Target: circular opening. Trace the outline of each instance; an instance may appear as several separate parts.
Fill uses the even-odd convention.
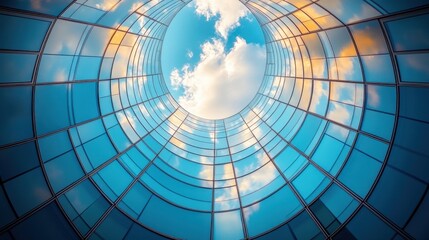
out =
[[[261,84],[264,75],[266,58],[265,41],[260,26],[254,17],[240,1],[234,1],[226,8],[216,4],[203,1],[193,1],[180,11],[171,22],[164,39],[161,59],[163,72],[163,76],[171,94],[180,105],[194,115],[208,119],[222,119],[234,115],[244,108],[255,96]]]

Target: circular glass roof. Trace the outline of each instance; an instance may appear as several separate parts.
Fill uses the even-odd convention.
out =
[[[0,2],[0,18],[4,38],[0,39],[0,190],[0,238],[11,239],[391,239],[425,239],[428,235],[427,219],[429,202],[427,137],[429,133],[429,113],[425,104],[429,101],[429,76],[423,63],[429,59],[429,33],[425,24],[429,19],[428,1],[340,0],[290,0],[194,1],[192,13],[214,22],[214,31],[218,39],[204,39],[190,50],[182,33],[168,42],[167,37],[177,15],[190,1],[177,0],[37,1]],[[191,89],[188,79],[198,73],[198,61],[212,59],[211,77],[221,77],[222,71],[240,71],[262,81],[244,104],[226,116],[197,114],[184,106],[164,80],[165,74],[176,81],[178,87]],[[166,67],[161,65],[162,54],[173,54],[174,44],[182,44],[179,64]],[[257,22],[264,35],[265,51],[252,35]],[[246,87],[228,84],[222,94],[234,96]],[[175,31],[188,31],[189,17]],[[211,88],[198,94],[187,97],[207,97]],[[246,19],[250,13],[257,19],[252,22]],[[262,69],[262,78],[252,71]],[[216,98],[215,103],[222,103],[223,98]],[[253,61],[256,67],[244,63]],[[224,64],[233,58],[233,64]]]

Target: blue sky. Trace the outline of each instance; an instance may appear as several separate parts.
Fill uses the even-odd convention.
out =
[[[197,0],[189,4],[178,13],[171,23],[164,39],[162,54],[162,69],[165,80],[173,96],[186,109],[199,116],[209,118],[220,118],[229,116],[241,110],[253,97],[262,80],[264,70],[259,66],[265,66],[265,51],[263,34],[255,18],[241,3],[230,4],[226,1],[207,1],[214,4],[207,6],[205,2]],[[223,98],[213,93],[212,100],[198,99],[196,92],[201,92],[200,82],[204,82],[206,86],[221,85],[216,93],[221,93],[227,88],[231,81],[241,82],[247,86],[242,93],[231,93],[231,103],[221,102],[216,103],[215,98]],[[175,69],[179,83],[172,85],[171,76]],[[231,69],[237,60],[245,67]],[[215,77],[210,71],[217,71],[221,73],[224,68],[225,73]],[[213,65],[208,58],[222,63]],[[242,102],[235,99],[246,94]],[[222,82],[224,78],[229,78],[228,82]],[[202,109],[211,108],[210,113]],[[196,96],[190,101],[189,96]],[[258,69],[252,72],[247,69]],[[187,65],[187,70],[182,69]],[[209,80],[206,76],[212,76]],[[249,72],[246,75],[243,71]]]

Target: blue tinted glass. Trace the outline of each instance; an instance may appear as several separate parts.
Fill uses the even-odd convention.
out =
[[[45,46],[44,53],[47,54],[62,54],[71,55],[75,54],[78,47],[81,47],[80,43],[82,35],[87,27],[87,25],[74,22],[70,21],[61,20],[57,20],[51,31],[47,42]]]
[[[316,168],[312,165],[308,165],[299,175],[296,179],[294,179],[292,183],[302,197],[308,203],[312,201],[327,185],[329,183],[329,179],[322,173]]]
[[[33,170],[24,174],[5,183],[5,188],[8,195],[11,201],[16,212],[21,216],[27,212],[51,197],[51,194],[49,190],[40,167]]]
[[[429,37],[429,31],[427,28],[426,24],[429,20],[429,14],[423,15],[402,19],[391,21],[385,23],[387,30],[391,39],[394,50],[397,51],[425,49],[429,48],[429,43],[426,41]],[[413,35],[415,37],[409,37]]]
[[[359,151],[354,150],[351,155],[344,168],[339,176],[339,180],[363,198],[367,194],[374,181],[377,174],[381,166],[381,163],[372,158],[371,158],[364,154]],[[362,173],[365,173],[365,177],[362,177]],[[357,178],[360,181],[356,181]]]
[[[281,227],[274,230],[273,231],[261,236],[255,239],[262,240],[283,239],[295,239],[295,238],[289,225],[290,224],[288,224],[281,226]]]
[[[401,79],[401,81],[406,82],[429,82],[429,71],[425,64],[429,61],[429,54],[423,53],[417,54],[402,54],[397,56],[397,60],[398,62]]]
[[[390,56],[388,55],[374,55],[372,56],[361,56],[362,64],[365,76],[365,81],[369,82],[395,83],[395,76],[394,74]]]
[[[147,190],[142,184],[138,183],[137,183],[133,185],[133,186],[124,197],[121,202],[119,206],[125,206],[124,209],[125,210],[131,215],[137,218],[141,213],[149,200],[152,194],[152,193]]]
[[[70,184],[79,178],[83,176],[83,172],[79,164],[75,154],[72,150],[66,153],[51,160],[45,164],[45,168],[50,182],[54,191],[57,192]]]
[[[318,234],[320,239],[322,234],[317,226],[314,221],[310,218],[309,214],[305,211],[304,211],[293,220],[289,224],[296,239],[317,239]]]
[[[70,142],[69,137],[66,131],[65,131],[58,133],[42,138],[38,141],[41,154],[43,161],[45,162],[72,149],[71,143]]]
[[[225,240],[229,239],[233,240],[234,239],[242,239],[243,237],[243,230],[240,224],[241,222],[241,212],[239,211],[230,211],[232,212],[227,212],[215,213],[214,216],[213,235],[213,239],[225,239]],[[235,226],[233,225],[238,226],[233,228],[230,226]]]
[[[117,210],[113,209],[109,214],[105,220],[100,224],[96,230],[96,234],[100,236],[103,239],[123,239],[128,231],[132,224],[132,221],[125,216]]]
[[[0,193],[0,212],[1,210],[2,214],[0,214],[0,227],[4,227],[3,226],[11,221],[16,218],[13,212],[12,208],[9,204],[4,192],[1,188]]]
[[[71,189],[59,198],[62,207],[65,211],[70,220],[76,225],[79,231],[83,234],[90,230],[90,229],[107,209],[110,206],[107,202],[94,186],[93,186],[89,180],[86,180],[78,185]]]
[[[77,84],[73,84],[72,89],[73,103],[74,119],[77,123],[94,118],[99,116],[98,112],[97,93],[97,87],[96,83],[81,83]]]
[[[15,82],[31,82],[34,66],[37,56],[32,54],[18,54],[0,53],[0,62],[2,63],[0,66],[0,83]]]
[[[374,2],[378,4],[388,11],[389,12],[395,12],[408,9],[427,4],[427,1],[425,0],[412,0],[414,1],[400,0],[393,1],[389,0],[371,0]]]
[[[70,120],[68,112],[68,99],[67,95],[70,90],[68,85],[63,84],[61,85],[57,85],[37,86],[36,89],[35,110],[36,118],[36,123],[38,134],[43,134],[62,128],[66,127],[70,125]]]
[[[347,154],[349,147],[342,142],[335,138],[328,135],[325,135],[321,141],[319,146],[316,150],[312,158],[315,162],[325,170],[329,172],[333,175],[337,175],[336,174],[339,169],[339,166],[344,162],[345,158],[342,153],[346,152]]]
[[[79,239],[75,232],[63,216],[61,212],[58,208],[55,203],[51,203],[46,207],[40,210],[33,215],[32,215],[24,221],[20,223],[11,230],[12,234],[15,239]]]
[[[108,188],[113,192],[115,196],[110,196],[114,201],[118,196],[122,194],[126,187],[131,183],[132,179],[131,177],[120,164],[116,161],[115,161],[110,164],[101,170],[100,170],[98,174],[102,179],[105,184],[107,184]]]
[[[417,212],[413,215],[413,217],[408,225],[407,224],[406,231],[410,234],[417,239],[424,239],[429,233],[429,229],[425,227],[424,227],[426,220],[426,219],[429,214],[429,195],[427,192],[426,195],[422,203],[419,207]]]
[[[97,79],[100,68],[101,58],[97,57],[80,57],[78,61],[79,61],[77,67],[74,80],[84,80]]]
[[[298,200],[289,187],[290,186],[285,186],[277,192],[268,198],[260,202],[245,208],[243,210],[248,231],[250,236],[254,236],[264,232],[269,229],[278,225],[282,223],[302,209],[302,206]]]
[[[350,26],[351,31],[356,44],[360,55],[369,55],[373,54],[388,53],[387,48],[383,33],[378,21],[369,21],[371,22],[366,22]]]
[[[335,184],[334,184],[321,196],[319,200],[314,203],[311,207],[311,209],[327,231],[331,234],[343,223],[344,223],[358,206],[358,202],[352,197],[347,193]]]
[[[404,226],[406,222],[413,212],[415,207],[421,199],[425,191],[426,185],[410,177],[391,168],[386,168],[382,177],[381,178],[379,183],[370,197],[369,202],[374,206],[382,213],[397,224],[402,227]],[[406,197],[398,197],[396,196],[408,196]]]
[[[400,100],[400,115],[410,118],[423,120],[424,121],[429,119],[429,108],[423,105],[429,101],[429,88],[411,87],[401,87],[400,90],[401,97]]]
[[[397,131],[396,133],[395,144],[402,147],[406,149],[414,152],[419,155],[423,155],[427,157],[427,143],[425,139],[429,132],[429,124],[426,123],[405,118],[399,118]]]
[[[0,146],[9,143],[33,137],[31,103],[32,91],[32,87],[25,86],[23,87],[0,87],[0,113],[2,117],[0,119]]]
[[[177,207],[167,203],[157,197],[152,197],[139,219],[144,224],[149,227],[166,234],[172,236],[189,239],[205,239],[210,237],[210,230],[211,214],[209,213],[196,212]],[[163,209],[163,212],[158,210]],[[170,216],[176,216],[173,218]],[[170,226],[176,226],[173,228]]]
[[[14,16],[0,14],[0,21],[2,24],[2,36],[0,39],[0,48],[3,49],[23,50],[32,51],[39,51],[44,38],[51,22],[35,19],[18,17]],[[7,4],[7,3],[12,4],[12,3],[19,4],[15,1],[2,1],[0,5]]]
[[[144,228],[139,224],[135,223],[127,233],[125,237],[125,239],[133,240],[136,239],[142,239],[161,240],[166,240],[167,238],[160,236],[155,233]]]
[[[83,5],[78,4],[75,3],[75,5],[67,10],[72,13],[70,17],[77,20],[86,22],[95,23],[105,12],[98,9],[97,9]],[[65,13],[61,16],[63,16],[67,15],[67,13]],[[78,9],[76,11],[75,7],[76,8]]]
[[[292,141],[292,145],[293,144],[302,151],[305,151],[315,136],[316,132],[319,128],[320,125],[322,121],[320,118],[315,117],[312,115],[307,115],[306,119],[301,127],[300,131],[297,134]]]
[[[73,56],[67,56],[47,55],[43,55],[39,66],[37,80],[38,83],[43,82],[65,82],[69,80],[69,74],[73,59]]]
[[[394,121],[394,116],[389,114],[374,111],[370,110],[366,110],[365,113],[363,122],[362,127],[363,130],[367,132],[383,138],[386,139],[390,139],[393,127]]]
[[[104,134],[90,141],[84,145],[84,148],[90,162],[91,162],[92,166],[93,167],[97,167],[106,161],[111,158],[116,154],[116,150],[113,147],[109,139],[106,134]],[[104,149],[102,150],[104,151],[99,151],[100,148]]]
[[[409,238],[424,239],[427,235],[429,164],[428,144],[429,128],[428,87],[429,35],[426,23],[429,18],[427,0],[298,0],[280,1],[266,0],[200,1],[182,0],[6,0],[0,3],[0,20],[3,25],[0,49],[0,239],[214,239],[404,239]],[[266,60],[256,67],[266,68],[261,87],[250,104],[235,115],[226,119],[213,120],[198,118],[181,107],[187,98],[175,100],[167,87],[171,80],[183,82],[178,91],[192,92],[195,84],[189,79],[198,75],[216,79],[200,94],[191,95],[197,107],[215,92],[219,82],[239,72],[247,74],[246,81],[254,77],[244,63],[257,60],[244,53],[258,46],[251,39],[241,40],[237,36],[243,33],[253,35],[253,28],[245,30],[251,12],[257,17],[253,22],[262,26],[267,42]],[[166,52],[163,43],[171,21],[181,8],[215,27],[191,32],[202,37],[206,29],[215,32],[228,20],[237,20],[227,36],[216,36],[223,47],[197,43],[186,53],[178,55]],[[168,71],[164,82],[160,63],[163,50],[169,61],[177,58],[194,63],[209,60],[210,64],[191,70],[191,66],[178,70],[185,75],[178,79]],[[253,83],[247,82],[242,86],[238,84],[221,92],[218,99],[244,91]],[[180,27],[173,45],[180,46],[180,34],[191,18],[187,18]],[[204,111],[213,111],[212,106],[204,106]],[[197,83],[206,83],[202,76]]]
[[[57,15],[61,13],[67,6],[72,0],[60,0],[53,2],[49,0],[42,0],[35,3],[34,1],[30,0],[22,0],[20,1],[3,1],[0,5],[25,10],[39,12],[51,15]]]
[[[349,231],[353,238],[360,239],[390,239],[394,236],[395,232],[381,220],[377,217],[364,206],[346,227],[345,231]],[[341,236],[342,232],[341,231],[337,238],[333,239],[343,239]]]
[[[366,89],[367,95],[366,105],[370,109],[376,110],[384,112],[393,114],[396,110],[396,89],[393,87],[379,86],[371,85],[367,85]]]
[[[0,150],[0,177],[2,180],[6,180],[38,166],[39,166],[39,162],[36,148],[34,142],[24,143],[26,144],[15,145],[15,146]]]

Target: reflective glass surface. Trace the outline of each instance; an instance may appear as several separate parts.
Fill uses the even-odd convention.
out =
[[[428,27],[429,5],[428,1],[346,0],[239,0],[254,17],[264,33],[266,50],[265,72],[260,87],[248,105],[235,115],[223,119],[207,120],[189,113],[174,99],[165,83],[160,62],[164,36],[173,18],[191,0],[84,0],[0,1],[0,19],[2,32],[0,47],[0,239],[330,239],[426,239],[429,235],[427,217],[429,213],[429,148],[429,114]]]

